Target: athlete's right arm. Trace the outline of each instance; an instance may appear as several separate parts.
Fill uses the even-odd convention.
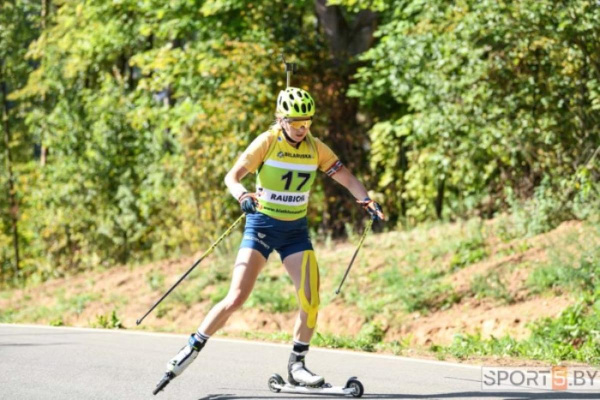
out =
[[[239,160],[227,174],[224,181],[230,192],[235,199],[239,201],[241,196],[248,192],[245,188],[240,182],[249,172],[246,168],[240,165]]]
[[[248,192],[240,182],[243,177],[247,175],[249,171],[238,161],[225,177],[225,182],[230,192],[240,204],[242,211],[247,214],[250,213],[256,213],[257,205],[256,195]]]
[[[255,138],[245,151],[242,154],[228,173],[225,178],[225,183],[233,197],[239,201],[243,194],[248,192],[241,183],[241,180],[249,173],[254,173],[263,161],[269,148],[272,138],[269,131],[268,131]]]

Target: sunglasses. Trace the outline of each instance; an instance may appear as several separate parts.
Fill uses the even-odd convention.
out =
[[[285,119],[285,120],[292,128],[297,129],[304,127],[307,129],[310,128],[310,127],[312,123],[312,119],[299,120],[295,120]]]

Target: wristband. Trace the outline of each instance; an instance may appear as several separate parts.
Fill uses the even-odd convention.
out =
[[[235,183],[228,186],[229,190],[231,194],[235,199],[239,201],[240,197],[246,193],[248,192],[244,186],[240,183]]]
[[[237,199],[238,202],[241,202],[242,197],[248,193],[247,191],[244,191]]]

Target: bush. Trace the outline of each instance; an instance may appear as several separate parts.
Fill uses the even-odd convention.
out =
[[[115,309],[108,315],[100,314],[96,316],[96,321],[91,326],[95,328],[116,329],[123,329],[125,328],[121,320],[117,315]]]

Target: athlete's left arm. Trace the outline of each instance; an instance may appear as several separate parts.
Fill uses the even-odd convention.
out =
[[[354,197],[358,200],[362,200],[368,197],[367,191],[361,182],[344,166],[343,166],[330,177],[342,185],[347,188]]]
[[[375,220],[385,220],[385,216],[380,205],[376,202],[370,199],[366,190],[360,181],[345,167],[341,166],[338,171],[329,176],[348,189],[357,200],[357,201],[371,216]]]
[[[355,198],[360,201],[368,197],[368,193],[362,184],[342,163],[339,159],[329,147],[317,138],[313,138],[317,146],[319,169],[348,189]]]

